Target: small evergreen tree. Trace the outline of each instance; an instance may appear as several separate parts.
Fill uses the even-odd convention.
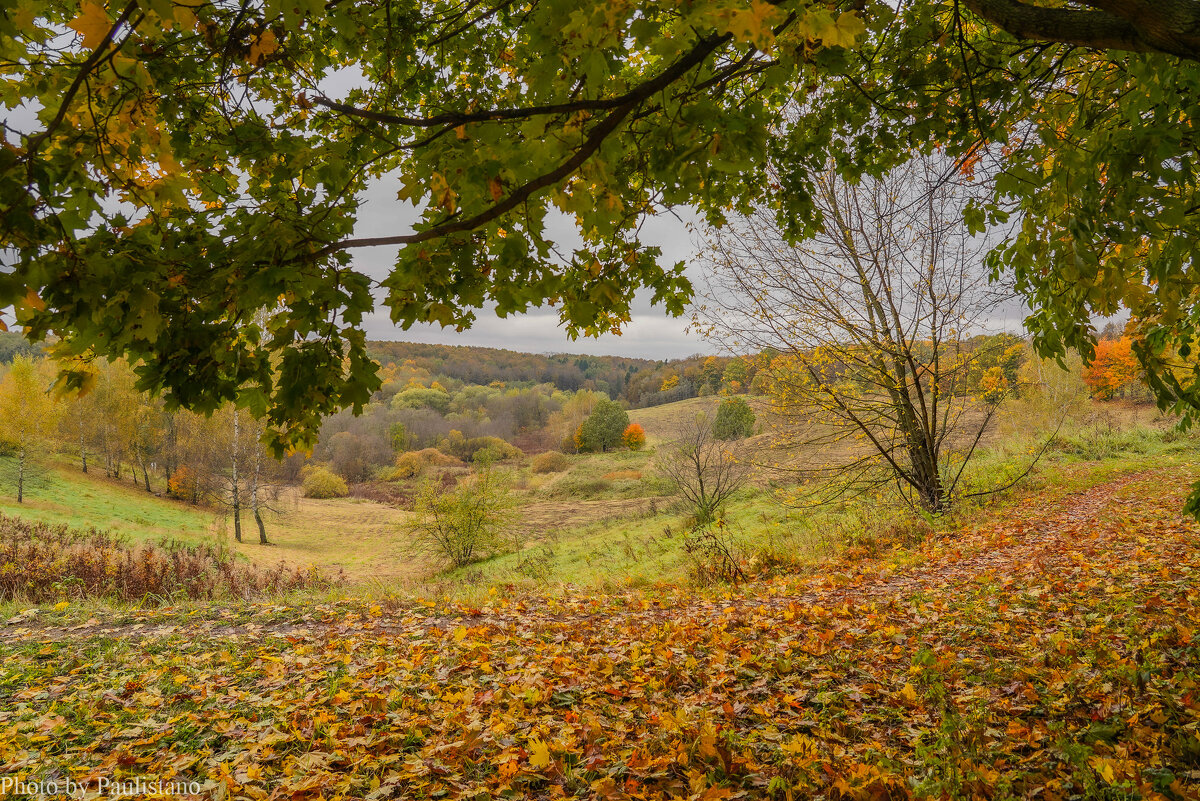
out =
[[[722,440],[733,440],[749,437],[753,432],[755,421],[755,414],[743,397],[731,397],[720,403],[713,425],[713,437]]]

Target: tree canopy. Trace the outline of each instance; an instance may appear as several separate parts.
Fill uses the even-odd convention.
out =
[[[138,365],[141,387],[164,389],[169,402],[206,410],[235,397],[272,422],[276,445],[311,443],[319,415],[365,402],[378,382],[362,341],[361,317],[374,306],[372,284],[350,255],[363,247],[399,247],[383,300],[402,327],[424,320],[464,328],[489,301],[502,316],[553,303],[572,335],[621,330],[638,290],[679,314],[691,293],[681,269],[638,238],[646,216],[687,203],[717,224],[728,212],[773,205],[795,237],[812,225],[812,180],[833,157],[844,176],[881,173],[916,150],[938,147],[992,181],[993,195],[970,208],[966,220],[976,231],[1000,220],[1019,221],[1018,231],[992,254],[994,272],[1010,272],[1033,309],[1029,322],[1043,353],[1093,352],[1092,316],[1128,308],[1135,320],[1133,346],[1161,403],[1187,413],[1200,407],[1200,373],[1177,363],[1190,357],[1200,316],[1191,261],[1199,210],[1194,152],[1200,105],[1196,0],[1085,0],[1069,6],[1008,0],[810,4],[799,0],[602,0],[323,2],[19,0],[0,15],[0,103],[7,109],[0,158],[0,242],[6,266],[0,294],[34,338],[55,337],[60,357],[127,356]],[[354,229],[367,184],[394,178],[419,221],[382,237],[365,238]],[[579,241],[551,234],[559,213],[574,221]],[[83,362],[68,363],[67,386],[88,382]]]
[[[60,357],[125,354],[137,363],[142,387],[164,389],[170,402],[208,410],[234,397],[271,419],[278,443],[310,443],[318,416],[340,406],[361,406],[378,383],[364,347],[361,320],[373,306],[371,282],[349,255],[361,247],[398,246],[395,266],[382,285],[392,319],[405,328],[421,320],[466,328],[489,300],[502,316],[553,303],[571,335],[621,330],[635,291],[646,290],[671,313],[680,313],[691,293],[681,264],[660,264],[659,251],[638,240],[644,217],[678,204],[691,203],[712,218],[758,198],[765,147],[799,63],[854,44],[864,25],[855,15],[796,3],[536,0],[525,4],[405,0],[383,3],[132,0],[110,5],[98,0],[19,1],[0,16],[0,104],[9,109],[0,159],[0,244],[12,269],[0,281],[0,303],[16,305],[19,320],[35,338],[56,335]],[[415,204],[416,226],[374,239],[354,235],[365,186],[384,177],[399,180],[399,199]],[[555,242],[547,224],[558,213],[575,222],[579,245]],[[88,382],[79,363],[65,375],[68,386]]]
[[[814,175],[831,155],[845,176],[881,172],[916,150],[938,146],[956,158],[961,170],[988,178],[992,194],[966,211],[965,220],[976,232],[997,221],[1016,223],[1016,230],[989,255],[993,274],[1011,277],[1033,311],[1026,321],[1042,354],[1060,357],[1072,346],[1091,359],[1096,339],[1092,317],[1129,311],[1136,330],[1134,348],[1161,405],[1191,417],[1200,405],[1200,372],[1190,356],[1200,317],[1193,263],[1200,211],[1195,151],[1200,120],[1200,69],[1195,20],[1200,19],[1200,4],[1190,0],[1032,4],[1018,0],[957,0],[944,2],[901,2],[895,14],[876,5],[863,12],[871,30],[860,48],[844,51],[845,60],[798,109],[776,160],[784,193],[806,205]],[[790,214],[792,233],[803,234],[807,218]]]

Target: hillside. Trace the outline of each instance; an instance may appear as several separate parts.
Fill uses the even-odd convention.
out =
[[[110,771],[194,782],[193,792],[257,798],[570,797],[633,799],[991,797],[1186,798],[1197,790],[1200,660],[1194,577],[1200,569],[1200,528],[1177,517],[1190,473],[1153,469],[1102,482],[1086,491],[1004,509],[923,543],[888,542],[878,557],[831,563],[819,570],[715,593],[659,591],[555,596],[491,594],[478,604],[351,601],[333,606],[266,606],[181,612],[144,610],[103,621],[81,619],[68,609],[9,620],[5,679],[15,702],[0,710],[5,750],[76,778]],[[58,666],[97,663],[105,669],[61,671]]]

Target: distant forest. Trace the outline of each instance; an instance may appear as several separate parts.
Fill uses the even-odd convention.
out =
[[[567,392],[589,390],[601,392],[632,407],[652,406],[716,392],[729,363],[740,359],[700,356],[671,360],[653,360],[629,357],[562,354],[547,355],[522,353],[496,348],[381,341],[368,343],[369,354],[384,367],[405,365],[468,384],[487,386],[495,382],[512,385],[552,384],[556,389]]]

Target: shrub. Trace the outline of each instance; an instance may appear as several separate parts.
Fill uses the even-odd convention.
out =
[[[479,461],[492,462],[518,458],[524,455],[517,447],[498,437],[490,436],[467,438],[461,432],[453,428],[438,446],[444,453],[450,454],[463,461]]]
[[[489,467],[476,472],[473,479],[451,490],[428,481],[419,492],[414,505],[414,517],[409,527],[419,542],[454,567],[460,567],[511,549],[512,542],[507,537],[512,509],[507,478]]]
[[[621,443],[623,433],[629,425],[628,413],[617,403],[607,398],[602,398],[596,404],[591,414],[580,427],[577,433],[576,440],[581,451],[608,451]]]
[[[736,584],[748,578],[742,566],[746,560],[739,543],[729,530],[724,520],[719,518],[710,525],[697,526],[688,534],[684,542],[684,550],[688,563],[688,575],[691,582],[699,586],[708,586],[719,583]]]
[[[348,488],[344,479],[324,468],[314,467],[304,474],[302,482],[302,491],[304,496],[308,498],[321,499],[344,497],[348,494]]]
[[[172,498],[188,500],[195,496],[194,488],[197,480],[197,476],[194,470],[185,465],[179,467],[171,474],[167,484],[167,495]]]
[[[396,457],[394,467],[380,474],[380,478],[391,481],[402,480],[417,477],[423,474],[427,467],[438,467],[461,466],[462,462],[453,456],[443,453],[435,448],[426,448],[421,450],[402,453]]]
[[[182,596],[191,599],[237,598],[246,599],[289,590],[326,588],[336,583],[313,570],[297,569],[281,564],[269,569],[258,568],[237,559],[233,553],[214,545],[186,545],[169,542],[133,546],[116,534],[29,521],[0,514],[0,598],[38,603],[63,599],[90,598],[158,603]]]
[[[752,435],[755,422],[755,415],[746,400],[740,397],[729,397],[719,405],[713,425],[713,436],[720,440],[732,440],[745,438]]]
[[[565,470],[569,467],[570,461],[564,454],[556,452],[545,452],[534,457],[531,463],[531,469],[533,473],[542,474],[548,473],[561,472]]]
[[[391,474],[396,479],[404,479],[418,477],[423,471],[426,464],[416,452],[406,452],[397,456],[394,469]]]
[[[489,463],[520,458],[524,455],[520,449],[503,439],[495,436],[484,436],[467,440],[467,445],[470,456],[468,460],[476,462],[485,462]]]
[[[635,423],[631,423],[623,432],[622,439],[627,448],[631,450],[640,450],[645,446],[646,440],[646,436],[643,427]]]

